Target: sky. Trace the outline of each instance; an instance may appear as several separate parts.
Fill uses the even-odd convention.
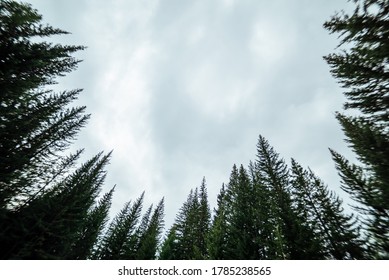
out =
[[[331,75],[323,56],[333,53],[339,41],[336,35],[330,34],[321,25],[339,10],[350,10],[352,4],[345,0],[239,0],[163,0],[30,0],[29,3],[43,15],[43,22],[70,32],[70,35],[53,38],[54,43],[85,45],[87,49],[75,55],[83,60],[77,70],[60,79],[54,90],[84,89],[76,105],[86,105],[92,119],[81,131],[72,149],[85,148],[84,160],[102,151],[113,151],[107,175],[104,192],[116,185],[112,208],[113,216],[129,200],[135,200],[145,190],[144,208],[165,198],[165,229],[170,227],[179,209],[192,188],[198,187],[205,176],[211,208],[216,206],[216,197],[223,183],[228,183],[233,164],[246,166],[255,159],[258,136],[263,135],[287,163],[293,158],[304,167],[309,167],[348,204],[348,199],[340,189],[340,181],[328,149],[332,148],[350,159],[354,157],[344,141],[344,136],[334,114],[341,109],[345,100],[339,85]]]

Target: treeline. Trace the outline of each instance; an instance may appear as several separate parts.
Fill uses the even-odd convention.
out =
[[[49,89],[56,79],[77,68],[79,61],[72,56],[75,52],[83,50],[84,46],[64,46],[43,41],[53,35],[67,35],[65,31],[41,23],[42,16],[29,5],[9,0],[0,0],[0,249],[0,259],[275,259],[389,259],[389,66],[389,2],[385,0],[354,1],[356,6],[352,15],[338,14],[323,25],[331,32],[340,34],[341,44],[345,49],[325,57],[331,68],[331,72],[344,88],[347,100],[345,110],[351,109],[353,114],[349,116],[340,112],[336,116],[342,127],[349,145],[358,157],[359,165],[352,163],[335,151],[330,151],[341,178],[341,186],[355,202],[355,214],[345,214],[340,199],[309,169],[304,169],[294,158],[288,165],[262,135],[258,139],[256,159],[247,166],[233,166],[228,183],[221,187],[214,210],[210,211],[205,178],[197,189],[192,189],[176,216],[176,220],[164,237],[164,200],[143,210],[143,194],[135,200],[127,202],[110,222],[108,216],[115,188],[106,193],[101,193],[106,174],[105,168],[112,154],[100,153],[82,164],[78,163],[82,150],[69,154],[67,150],[90,116],[85,113],[85,107],[70,107],[82,90],[74,90],[56,93]]]
[[[367,256],[361,234],[352,215],[345,214],[338,197],[333,193],[309,170],[305,170],[293,159],[290,169],[264,138],[260,136],[257,147],[257,159],[246,168],[233,166],[229,183],[221,187],[212,221],[206,194],[205,180],[200,188],[190,192],[164,242],[160,254],[160,259],[361,259]]]

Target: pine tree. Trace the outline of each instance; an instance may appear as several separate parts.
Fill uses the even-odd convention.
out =
[[[88,161],[62,181],[43,194],[32,200],[27,204],[19,207],[17,211],[10,211],[4,220],[1,234],[2,258],[45,259],[65,259],[71,257],[73,244],[77,241],[80,236],[78,234],[85,225],[89,210],[93,207],[95,200],[99,194],[105,178],[105,174],[104,167],[108,162],[110,155],[102,156],[99,154]]]
[[[201,259],[208,259],[208,247],[207,240],[210,228],[211,216],[210,208],[208,200],[208,196],[205,177],[204,177],[201,184],[198,197],[199,201],[198,223],[198,231],[197,238],[196,242],[201,255]]]
[[[178,249],[178,238],[177,238],[175,225],[173,225],[168,232],[168,233],[163,242],[160,250],[159,257],[160,260],[179,260],[180,258],[179,252]]]
[[[308,222],[313,229],[314,227],[315,238],[319,244],[317,252],[318,258],[335,259],[361,259],[365,258],[365,251],[363,247],[362,240],[357,223],[352,214],[346,215],[342,206],[342,202],[336,194],[330,191],[316,175],[310,170],[306,171],[292,158],[292,165],[291,169],[292,177],[293,195],[298,205],[297,207],[302,210],[304,220]]]
[[[186,201],[182,205],[177,215],[174,223],[164,241],[161,248],[160,259],[176,259],[180,260],[189,259],[203,259],[208,258],[208,251],[207,240],[210,224],[210,213],[207,195],[205,179],[203,179],[200,189],[200,193],[198,188],[191,189]]]
[[[136,247],[138,240],[136,233],[137,227],[141,214],[144,196],[144,192],[134,203],[130,201],[126,203],[122,209],[111,222],[93,257],[95,259],[108,260],[131,259],[135,259],[136,254],[137,252]]]
[[[98,200],[106,174],[105,167],[109,161],[110,153],[106,155],[100,153],[80,166],[76,168],[82,149],[67,157],[65,152],[89,117],[85,112],[85,107],[70,107],[72,101],[77,98],[81,90],[75,90],[55,93],[48,87],[56,83],[56,79],[75,69],[80,61],[73,57],[74,53],[85,48],[81,46],[66,46],[46,42],[45,39],[55,35],[64,35],[69,33],[41,23],[43,17],[28,4],[7,0],[0,0],[0,171],[0,248],[0,258],[42,259],[131,258],[155,258],[159,237],[163,224],[163,201],[160,202],[150,218],[151,210],[143,216],[145,223],[136,228],[141,209],[143,196],[132,205],[128,203],[112,222],[104,236],[102,234],[108,219],[108,213],[111,203],[113,189]]]
[[[82,237],[90,239],[81,253],[85,256],[92,245],[94,237],[101,229],[101,225],[106,217],[103,210],[97,217],[97,208],[93,211],[95,200],[99,194],[105,177],[104,167],[108,162],[109,155],[99,154],[77,169],[75,167],[82,150],[68,156],[64,153],[74,139],[79,130],[84,126],[89,116],[85,114],[85,107],[68,107],[76,99],[81,90],[76,90],[54,93],[46,87],[57,82],[56,78],[74,70],[80,61],[73,57],[74,52],[85,49],[81,46],[65,46],[46,42],[44,39],[56,35],[64,35],[69,33],[41,23],[43,17],[28,4],[0,0],[0,128],[0,234],[1,258],[83,258],[73,250]],[[86,225],[91,221],[93,215],[97,220],[86,229]]]
[[[388,93],[389,85],[389,70],[388,66],[389,56],[388,48],[389,42],[389,2],[385,0],[364,0],[355,2],[357,6],[351,15],[343,14],[334,16],[323,25],[332,33],[339,33],[341,38],[340,46],[346,46],[346,50],[336,54],[331,54],[325,57],[331,68],[331,72],[344,88],[347,101],[343,107],[359,112],[360,116],[347,116],[341,113],[337,113],[337,117],[346,136],[346,140],[356,154],[361,166],[350,162],[338,153],[331,150],[333,157],[342,180],[342,188],[359,204],[355,207],[364,218],[365,228],[368,232],[371,258],[389,258],[389,133],[388,127],[389,121],[389,97]]]
[[[285,162],[279,156],[264,137],[260,136],[258,141],[257,150],[257,160],[254,166],[257,184],[262,188],[258,192],[265,192],[268,196],[270,213],[269,220],[273,224],[273,228],[271,238],[274,248],[273,255],[267,256],[272,258],[293,259],[315,259],[320,258],[320,247],[315,237],[314,230],[301,216],[300,209],[296,207],[292,196],[289,169]],[[262,201],[267,198],[261,198]]]
[[[35,42],[36,37],[46,38],[55,35],[67,34],[67,32],[40,24],[42,17],[29,5],[11,1],[0,1],[0,8],[0,109],[0,137],[1,141],[0,150],[0,208],[4,214],[4,210],[17,207],[20,201],[25,201],[41,190],[43,186],[54,180],[64,172],[59,172],[62,167],[55,163],[62,161],[61,152],[67,148],[79,130],[86,122],[89,116],[84,113],[85,107],[66,108],[76,98],[81,90],[76,90],[55,94],[43,87],[55,83],[55,78],[75,69],[79,61],[72,57],[72,53],[85,48],[80,46],[69,46],[55,45],[45,42]]]
[[[228,250],[225,258],[230,259],[258,259],[259,257],[258,253],[259,249],[256,240],[258,230],[256,227],[256,204],[257,206],[256,195],[245,168],[241,165],[239,169],[234,165],[231,173],[227,191],[227,214],[226,212],[228,227],[227,229],[228,237],[226,241]]]
[[[152,260],[156,259],[157,255],[157,249],[159,245],[160,241],[160,236],[162,232],[164,221],[163,222],[164,210],[164,199],[162,199],[155,209],[151,218],[148,222],[145,228],[141,232],[139,238],[139,242],[138,246],[136,259],[141,260]]]
[[[97,202],[95,206],[88,211],[88,214],[84,221],[84,222],[78,233],[67,257],[69,259],[76,259],[83,260],[91,258],[96,247],[100,240],[101,240],[104,229],[108,221],[108,216],[114,190],[114,188],[107,193]]]
[[[226,199],[226,189],[224,184],[223,184],[219,193],[217,197],[217,205],[214,211],[214,216],[208,236],[208,243],[207,241],[208,248],[209,258],[218,260],[221,259],[225,259],[227,255],[228,248],[226,243],[228,236],[227,231],[228,223],[226,217],[227,206]]]

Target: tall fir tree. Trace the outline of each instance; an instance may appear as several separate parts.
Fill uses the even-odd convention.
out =
[[[136,257],[138,240],[137,231],[137,227],[141,214],[143,204],[144,194],[144,192],[135,202],[131,203],[131,201],[127,202],[111,222],[97,249],[92,257],[93,259],[108,260],[135,259]]]
[[[259,259],[258,250],[257,234],[258,230],[256,226],[257,217],[256,208],[257,203],[256,199],[256,195],[246,169],[242,165],[238,168],[234,165],[231,173],[227,191],[226,201],[227,205],[225,212],[228,226],[227,229],[228,236],[226,240],[227,252],[225,259]]]
[[[204,259],[208,258],[208,249],[207,240],[210,224],[210,213],[205,179],[203,179],[200,189],[196,188],[191,190],[186,200],[181,207],[172,226],[169,231],[162,245],[159,259],[178,259],[182,260],[187,259]]]
[[[136,259],[141,260],[153,260],[157,258],[157,254],[160,243],[160,238],[163,228],[164,222],[163,217],[164,219],[164,199],[162,199],[154,210],[152,215],[146,226],[141,232],[137,249]]]
[[[228,233],[227,232],[228,223],[226,217],[227,208],[226,189],[225,185],[223,184],[217,197],[217,204],[214,210],[214,216],[211,225],[207,240],[208,252],[210,260],[211,259],[217,260],[226,258],[228,249],[227,244]]]
[[[389,57],[389,2],[385,0],[354,0],[356,7],[351,15],[343,13],[335,15],[323,25],[332,33],[339,33],[341,40],[339,45],[346,48],[339,53],[331,54],[325,57],[331,68],[331,72],[344,88],[347,101],[344,105],[345,109],[352,109],[360,114],[348,116],[342,113],[337,113],[337,117],[345,134],[347,143],[356,154],[360,164],[352,163],[335,151],[331,150],[332,155],[342,180],[342,187],[357,203],[356,209],[364,218],[365,229],[367,229],[371,258],[389,258],[389,125],[389,69],[388,65]]]
[[[301,209],[302,217],[314,230],[314,238],[318,242],[317,253],[318,258],[333,259],[362,259],[366,257],[365,250],[357,221],[352,214],[347,215],[342,206],[342,202],[334,192],[330,191],[316,175],[310,170],[304,170],[296,161],[292,159],[291,175],[292,187],[292,192],[297,208]]]
[[[0,205],[1,209],[18,207],[20,201],[27,200],[44,186],[64,173],[58,171],[62,168],[55,163],[61,160],[60,152],[65,150],[89,117],[85,113],[85,107],[66,108],[76,98],[81,90],[68,91],[58,94],[53,93],[43,87],[55,83],[55,78],[75,69],[79,61],[72,56],[74,52],[84,49],[80,46],[69,46],[55,45],[45,42],[34,42],[37,37],[46,38],[55,35],[67,34],[67,32],[48,26],[44,26],[41,22],[42,17],[29,4],[23,4],[13,1],[0,1],[0,90],[1,94],[0,109],[1,144],[0,149]]]
[[[69,259],[74,259],[83,260],[91,258],[97,245],[101,239],[106,225],[108,221],[108,216],[111,204],[114,188],[112,188],[108,193],[104,194],[104,196],[96,203],[94,207],[89,210],[87,215],[82,226],[77,233],[75,240],[73,243],[69,253],[67,257]]]
[[[259,136],[257,147],[257,160],[254,166],[254,173],[262,193],[265,189],[269,201],[270,217],[274,224],[271,236],[275,249],[272,258],[295,259],[318,259],[322,257],[320,253],[320,245],[315,236],[313,227],[305,220],[300,208],[296,207],[296,204],[292,195],[292,188],[288,166],[274,149],[263,136]]]
[[[65,157],[65,152],[89,117],[85,112],[85,107],[70,107],[72,101],[76,99],[81,90],[66,91],[61,93],[54,93],[46,87],[55,83],[57,78],[75,69],[80,61],[73,57],[74,52],[85,49],[81,46],[65,46],[44,41],[51,36],[69,34],[65,31],[41,24],[42,16],[28,4],[20,3],[15,1],[1,0],[0,5],[0,116],[0,234],[1,258],[78,258],[72,250],[80,238],[90,238],[88,248],[84,247],[83,253],[84,257],[90,248],[95,235],[101,230],[101,225],[106,218],[104,210],[99,215],[99,219],[94,222],[95,229],[89,228],[89,236],[82,235],[89,218],[96,214],[92,214],[105,177],[104,167],[108,163],[109,155],[99,154],[78,168],[75,167],[82,150]]]

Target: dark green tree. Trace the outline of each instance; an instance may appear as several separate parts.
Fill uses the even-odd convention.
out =
[[[87,217],[86,217],[82,226],[78,232],[74,242],[67,257],[69,259],[76,259],[83,260],[91,258],[96,247],[102,237],[103,232],[108,221],[108,216],[111,204],[114,187],[100,199],[92,209],[88,211]]]
[[[177,238],[175,225],[173,225],[168,232],[162,244],[159,255],[159,259],[162,260],[179,260],[180,258],[179,252],[178,249],[178,240]]]
[[[210,208],[208,200],[208,195],[206,185],[206,181],[204,177],[199,190],[198,198],[199,202],[199,207],[197,215],[198,217],[198,232],[196,237],[196,243],[200,252],[202,259],[208,259],[208,249],[207,240],[210,228],[211,216]]]
[[[80,90],[69,91],[57,94],[43,87],[55,83],[55,78],[75,69],[79,61],[72,56],[74,52],[84,49],[80,46],[65,46],[44,42],[39,42],[36,38],[46,38],[55,35],[67,34],[66,32],[41,24],[42,17],[28,4],[23,4],[13,1],[0,1],[0,8],[0,116],[0,137],[1,141],[0,150],[0,209],[19,207],[21,201],[25,201],[39,192],[59,176],[63,175],[63,170],[74,161],[63,159],[62,153],[69,145],[79,130],[86,122],[89,116],[84,113],[86,107],[79,107],[67,108],[70,103],[77,98]],[[61,160],[64,165],[57,165]]]
[[[88,161],[58,184],[52,187],[43,194],[30,201],[29,203],[18,208],[17,211],[9,211],[6,217],[2,220],[3,226],[1,229],[2,258],[35,259],[64,259],[76,257],[72,251],[74,244],[78,242],[80,237],[80,232],[85,228],[85,224],[88,218],[88,214],[95,204],[95,200],[99,194],[105,175],[104,166],[108,163],[109,155],[103,156],[100,154]],[[97,229],[101,226],[97,224]],[[106,219],[106,216],[101,219]]]
[[[274,258],[293,259],[315,259],[320,258],[320,248],[319,244],[315,238],[314,230],[301,216],[300,209],[297,208],[292,197],[289,169],[285,162],[273,148],[264,137],[260,136],[257,146],[257,160],[254,165],[257,184],[261,187],[260,192],[265,190],[268,195],[270,213],[269,220],[273,223],[272,238],[274,246],[277,250],[273,252],[276,255],[268,257]]]
[[[140,231],[139,240],[137,251],[136,259],[143,260],[153,260],[157,258],[157,250],[159,246],[160,240],[160,236],[162,232],[164,223],[163,216],[164,218],[164,200],[162,199],[155,209],[151,218],[147,223],[145,227],[142,227],[142,230]]]
[[[181,260],[188,259],[203,259],[208,258],[208,251],[207,240],[210,224],[210,214],[205,179],[203,179],[200,189],[191,190],[186,200],[181,207],[172,226],[161,247],[160,259],[177,259]]]
[[[214,211],[214,215],[208,236],[208,243],[207,241],[208,248],[209,258],[218,260],[219,259],[226,259],[228,250],[227,243],[228,234],[227,231],[228,223],[226,217],[227,208],[226,189],[224,183],[217,197],[217,205]]]
[[[328,259],[361,259],[365,258],[365,251],[357,221],[352,214],[348,215],[344,213],[342,202],[336,194],[330,191],[316,175],[310,170],[304,170],[296,161],[292,159],[291,175],[292,179],[292,191],[294,199],[301,214],[301,218],[307,222],[314,230],[315,238],[318,243],[317,257]]]
[[[333,157],[342,180],[342,188],[357,202],[356,209],[364,219],[364,223],[368,236],[371,258],[389,258],[389,133],[388,127],[389,121],[389,69],[388,65],[389,57],[389,2],[385,0],[354,0],[356,7],[351,15],[343,13],[335,15],[323,25],[332,33],[338,33],[341,39],[339,46],[346,47],[341,52],[332,54],[325,57],[331,68],[331,72],[345,90],[347,101],[344,105],[345,109],[353,109],[353,114],[348,116],[342,113],[337,113],[337,117],[345,134],[347,142],[357,156],[360,163],[356,164],[350,162],[338,153],[331,150]]]
[[[50,43],[44,40],[55,35],[64,35],[69,33],[41,23],[43,17],[28,4],[13,1],[1,0],[0,5],[0,149],[0,236],[1,258],[28,258],[50,259],[83,258],[88,255],[106,219],[111,193],[106,196],[105,202],[97,207],[96,200],[100,193],[105,176],[104,168],[108,161],[110,155],[98,154],[77,169],[76,164],[82,151],[66,156],[65,152],[89,117],[85,112],[85,107],[70,107],[72,101],[76,99],[81,90],[66,91],[61,93],[54,93],[47,87],[57,82],[57,78],[75,69],[80,61],[73,57],[74,52],[85,49],[81,46],[66,46]],[[82,247],[76,246],[81,240],[85,241]]]
[[[50,43],[45,40],[55,35],[64,35],[68,32],[42,24],[42,16],[28,4],[7,0],[0,0],[0,248],[0,258],[43,259],[78,259],[95,258],[104,259],[137,258],[155,259],[156,252],[163,223],[163,199],[151,215],[152,207],[143,217],[141,225],[137,226],[141,209],[143,196],[132,205],[128,203],[112,222],[104,236],[102,234],[108,219],[108,213],[111,203],[113,189],[98,200],[106,174],[104,168],[109,161],[110,153],[106,155],[100,153],[79,167],[76,163],[82,153],[82,149],[66,157],[66,151],[90,116],[85,113],[85,107],[71,107],[71,103],[77,98],[81,90],[76,90],[54,93],[49,86],[55,84],[57,78],[75,69],[80,61],[73,57],[74,52],[85,49],[81,46],[66,46]]]
[[[127,202],[119,213],[115,217],[110,224],[93,257],[95,259],[108,260],[131,259],[135,259],[136,257],[138,240],[137,231],[137,225],[141,216],[142,206],[143,205],[144,193],[132,204],[131,201]]]
[[[226,196],[226,209],[225,213],[228,225],[227,230],[228,237],[226,238],[227,252],[223,259],[258,259],[259,245],[257,241],[258,228],[256,227],[257,215],[256,211],[258,204],[256,200],[256,193],[245,168],[241,165],[239,169],[234,165],[231,173]]]

